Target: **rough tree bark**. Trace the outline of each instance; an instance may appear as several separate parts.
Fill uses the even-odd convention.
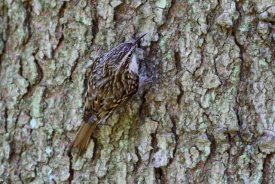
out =
[[[1,141],[0,158],[0,183],[170,183],[275,183],[275,89],[275,43],[275,2],[271,0],[254,1],[248,0],[210,0],[206,1],[190,0],[142,0],[132,1],[108,0],[102,1],[82,0],[78,3],[66,1],[18,0],[0,0],[0,57],[1,61],[0,76],[1,91],[0,96],[1,121],[0,128]],[[106,51],[122,42],[130,40],[143,33],[148,33],[139,45],[137,51],[141,74],[144,78],[153,77],[154,82],[143,87],[126,106],[117,111],[105,124],[98,127],[94,133],[87,152],[82,159],[77,161],[72,157],[67,156],[66,151],[82,121],[83,110],[85,65],[95,58],[100,47]]]

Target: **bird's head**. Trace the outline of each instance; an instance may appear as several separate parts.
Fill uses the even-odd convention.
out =
[[[135,48],[137,44],[146,34],[144,34],[132,42],[125,42],[121,44],[114,48],[104,55],[104,58],[108,59],[111,63],[109,63],[117,68],[115,69],[127,69],[132,72],[138,73],[138,66],[136,61],[136,57],[134,51]]]

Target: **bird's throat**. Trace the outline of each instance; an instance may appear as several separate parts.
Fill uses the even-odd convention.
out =
[[[129,71],[134,73],[138,74],[138,66],[137,62],[136,55],[134,54],[131,61],[129,65]]]

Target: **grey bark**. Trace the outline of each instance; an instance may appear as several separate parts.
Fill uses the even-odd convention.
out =
[[[93,1],[80,0],[79,3],[66,1],[49,1],[35,0],[31,1],[5,0],[0,2],[0,89],[0,122],[1,147],[0,152],[0,183],[187,183],[275,183],[275,89],[275,48],[275,4],[274,0],[251,1],[247,0],[229,1],[222,0],[196,1],[173,0],[129,1]],[[148,33],[137,48],[141,77],[151,77],[155,81],[142,87],[129,103],[112,115],[106,124],[99,126],[94,133],[87,152],[82,159],[76,160],[65,153],[69,145],[82,121],[83,111],[85,65],[95,59],[101,47],[103,51],[107,51],[122,42],[131,40],[143,33]]]

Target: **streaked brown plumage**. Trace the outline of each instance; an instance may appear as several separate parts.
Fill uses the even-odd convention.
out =
[[[76,135],[75,139],[72,143],[69,152],[72,149],[76,149],[77,154],[81,156],[85,153],[90,140],[90,138],[97,124],[106,121],[113,111],[123,104],[132,96],[137,92],[139,85],[139,81],[138,66],[136,62],[136,58],[134,52],[135,47],[137,43],[145,34],[132,42],[126,42],[119,45],[103,55],[97,58],[91,67],[91,71],[87,83],[87,89],[85,103],[85,109],[84,120]]]

